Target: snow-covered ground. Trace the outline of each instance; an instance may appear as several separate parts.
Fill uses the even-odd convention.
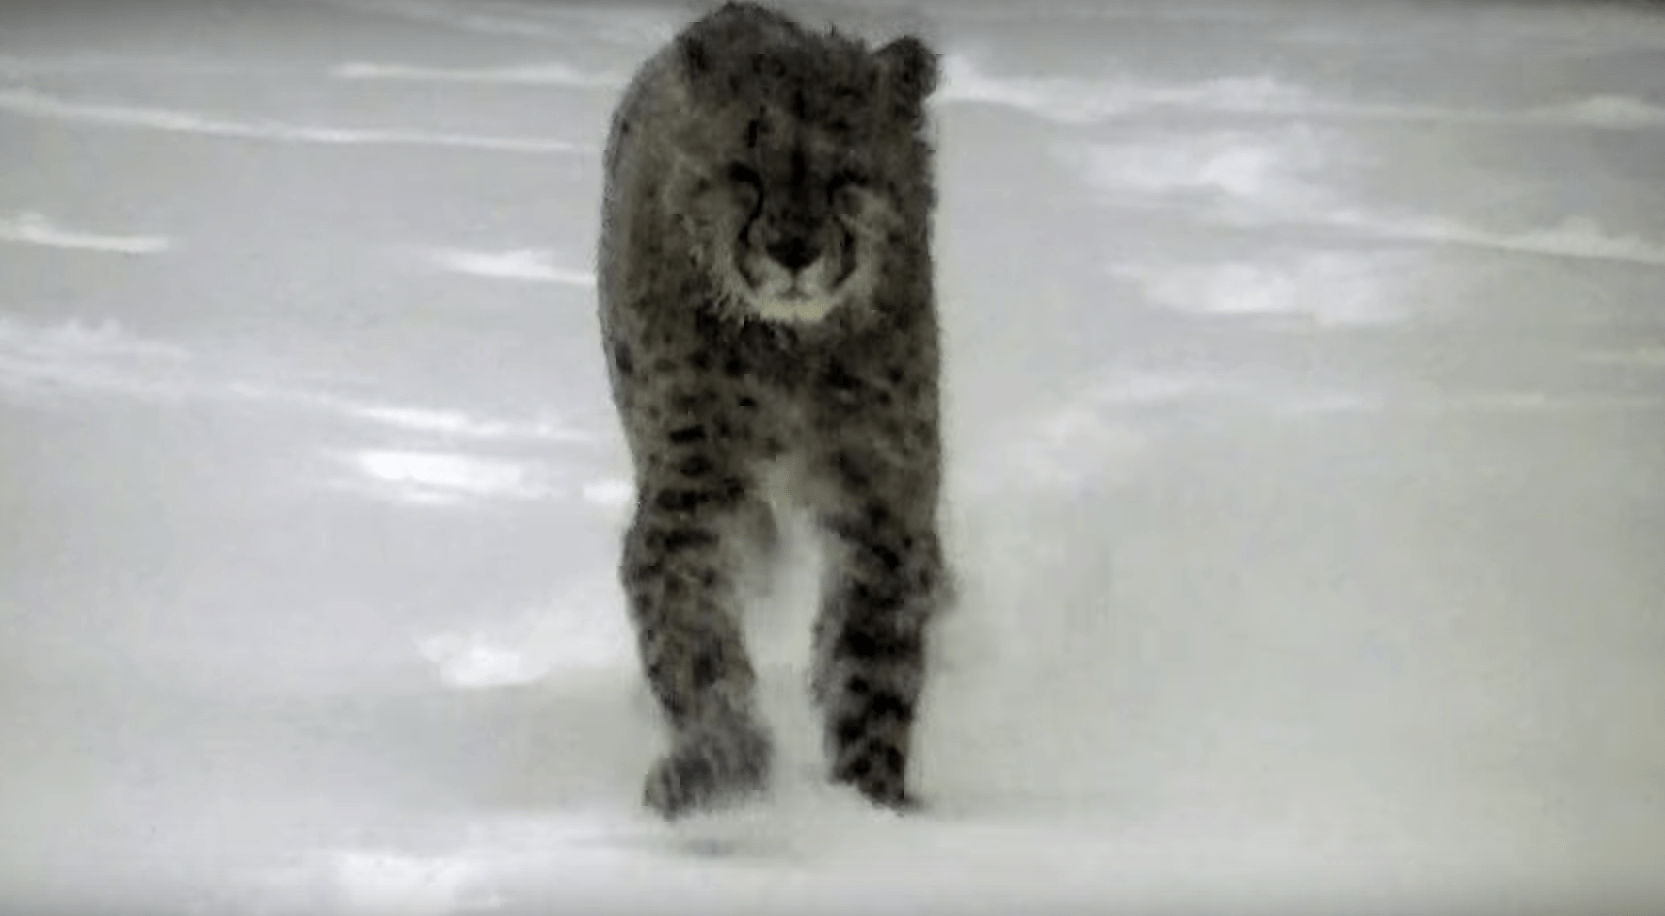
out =
[[[0,4],[0,896],[6,913],[929,913],[1381,911],[1459,904],[1582,912],[1665,897],[1665,13],[1644,6],[1318,0],[955,3],[848,11],[874,28],[921,24],[942,47],[940,255],[952,398],[952,529],[965,600],[942,626],[917,778],[930,811],[902,821],[820,787],[792,652],[808,608],[801,582],[754,620],[788,764],[772,804],[670,829],[638,811],[639,779],[657,744],[611,571],[630,493],[597,348],[590,271],[605,119],[625,74],[688,15],[678,7],[498,0],[91,0]]]

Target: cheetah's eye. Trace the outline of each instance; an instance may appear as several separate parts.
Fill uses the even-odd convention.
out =
[[[737,184],[745,185],[757,190],[761,190],[762,184],[761,177],[757,171],[744,163],[734,162],[728,165],[725,173],[728,180]]]
[[[750,209],[755,217],[757,208],[761,207],[763,196],[763,185],[761,176],[755,169],[741,162],[732,162],[726,167],[725,176],[732,185],[740,189],[741,206]]]

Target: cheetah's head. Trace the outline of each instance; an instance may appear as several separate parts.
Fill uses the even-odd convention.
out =
[[[921,250],[931,203],[928,146],[924,138],[924,103],[937,81],[936,56],[918,39],[903,37],[875,51],[838,33],[812,34],[780,18],[686,33],[677,45],[676,58],[683,102],[667,204],[691,231],[697,260],[709,273],[723,303],[746,317],[793,324],[816,323],[847,303],[863,308],[887,274]]]

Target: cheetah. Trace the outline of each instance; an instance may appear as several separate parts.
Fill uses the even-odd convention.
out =
[[[907,35],[876,49],[835,29],[817,33],[760,4],[730,2],[687,27],[639,69],[614,113],[606,149],[598,279],[600,324],[611,389],[633,464],[636,501],[618,565],[642,669],[664,720],[669,747],[647,772],[642,803],[667,820],[763,795],[770,786],[774,741],[757,708],[755,671],[744,646],[737,588],[743,565],[768,556],[776,528],[771,492],[778,490],[810,519],[824,547],[824,578],[813,630],[810,686],[822,720],[829,778],[883,808],[902,810],[916,805],[905,780],[914,721],[924,679],[928,624],[948,599],[949,583],[937,521],[940,476],[939,345],[930,238],[935,199],[926,104],[938,81],[938,58],[922,40]]]

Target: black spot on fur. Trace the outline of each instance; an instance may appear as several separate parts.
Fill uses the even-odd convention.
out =
[[[708,456],[701,454],[695,454],[683,459],[677,466],[678,472],[689,477],[702,477],[714,470],[715,464]]]
[[[899,747],[887,744],[879,751],[885,771],[894,776],[900,776],[905,768],[906,762],[905,755]]]
[[[871,695],[866,702],[869,715],[875,718],[889,717],[901,722],[911,721],[914,714],[913,706],[900,695],[892,692],[879,692]]]
[[[875,558],[885,571],[893,573],[899,571],[902,565],[902,560],[899,554],[885,546],[875,542],[870,542],[866,546],[869,553]]]
[[[709,392],[702,391],[674,393],[669,400],[670,409],[680,414],[690,414],[699,412],[711,402],[712,398]]]
[[[841,654],[862,661],[896,661],[912,659],[919,654],[922,644],[917,638],[909,637],[888,636],[858,629],[853,629],[845,632],[838,645]]]
[[[690,425],[672,429],[666,434],[669,441],[674,444],[683,445],[705,441],[707,437],[707,429],[702,425]]]
[[[678,512],[686,512],[697,508],[699,504],[703,502],[703,494],[695,490],[666,489],[660,492],[655,498],[655,505],[667,511]]]
[[[881,531],[885,524],[886,516],[874,517],[870,515],[859,519],[841,518],[828,523],[828,529],[856,551],[858,556],[877,565],[885,572],[893,574],[901,570],[903,563],[902,555],[887,545]],[[882,508],[875,506],[882,513]]]
[[[859,392],[863,386],[861,380],[848,369],[842,362],[833,361],[826,367],[821,376],[820,382],[827,390],[841,394],[849,394]]]
[[[840,450],[833,457],[833,467],[840,483],[847,487],[866,490],[872,483],[872,475],[864,463],[848,450]]]
[[[667,553],[688,549],[713,546],[716,542],[716,536],[710,531],[698,528],[677,528],[666,531],[663,536],[663,550]]]
[[[659,508],[668,512],[683,513],[695,512],[706,506],[731,506],[743,493],[743,487],[739,480],[723,480],[712,487],[667,488],[658,492],[653,503]]]
[[[711,649],[705,649],[695,654],[691,667],[691,677],[694,688],[700,690],[708,689],[717,682],[721,671],[718,653]]]
[[[871,612],[892,610],[902,604],[901,584],[890,578],[874,581],[856,581],[849,584],[848,589],[850,600],[856,605]]]

